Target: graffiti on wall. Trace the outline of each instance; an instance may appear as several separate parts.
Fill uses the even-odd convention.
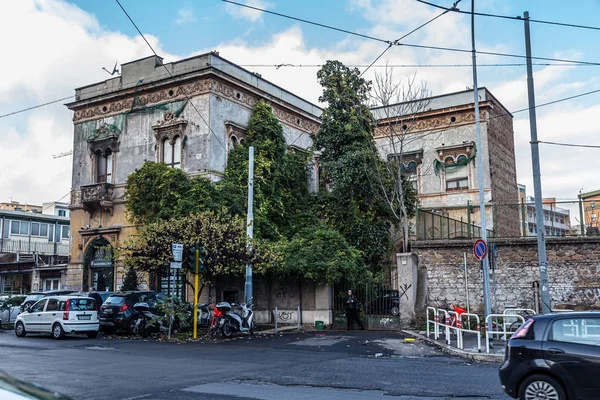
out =
[[[552,294],[553,300],[558,302],[569,303],[595,303],[600,302],[600,288],[577,289],[575,288],[557,288],[552,290]]]

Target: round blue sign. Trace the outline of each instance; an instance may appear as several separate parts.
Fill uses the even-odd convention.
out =
[[[474,245],[474,254],[477,259],[481,261],[482,260],[486,257],[488,251],[486,242],[481,239],[477,239]]]

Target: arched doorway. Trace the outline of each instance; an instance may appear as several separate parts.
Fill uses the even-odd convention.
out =
[[[104,237],[98,237],[91,242],[86,251],[85,255],[84,264],[83,285],[82,290],[86,291],[91,287],[100,291],[115,291],[114,278],[113,249],[111,244]]]

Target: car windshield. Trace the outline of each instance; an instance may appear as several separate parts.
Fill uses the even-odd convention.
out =
[[[34,295],[29,295],[25,298],[24,302],[35,302],[39,300],[45,296],[42,294],[36,294]]]
[[[115,305],[119,305],[125,303],[125,297],[121,296],[110,296],[105,302],[105,303],[109,303]]]
[[[70,301],[70,305],[69,310],[76,311],[94,311],[96,310],[95,306],[95,302],[94,299],[88,298],[82,298],[78,299],[71,299]]]

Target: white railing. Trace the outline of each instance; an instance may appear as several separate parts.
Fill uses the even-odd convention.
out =
[[[502,336],[503,340],[507,340],[507,335],[510,336],[516,332],[508,331],[506,329],[506,324],[503,323],[501,326],[502,330],[495,329],[499,326],[493,323],[492,318],[496,318],[496,319],[505,317],[505,314],[490,314],[485,318],[486,340],[486,350],[489,354],[490,344],[490,339],[495,336]],[[524,323],[525,319],[520,315],[510,316],[521,320],[521,323]]]
[[[459,320],[460,336],[460,348],[464,349],[463,333],[472,333],[476,334],[478,343],[478,351],[481,351],[481,333],[480,320],[478,315],[469,313],[462,313]],[[475,320],[475,324],[471,324],[471,320]]]
[[[36,253],[44,255],[60,255],[69,256],[69,245],[67,244],[50,242],[7,239],[0,239],[0,253]]]

